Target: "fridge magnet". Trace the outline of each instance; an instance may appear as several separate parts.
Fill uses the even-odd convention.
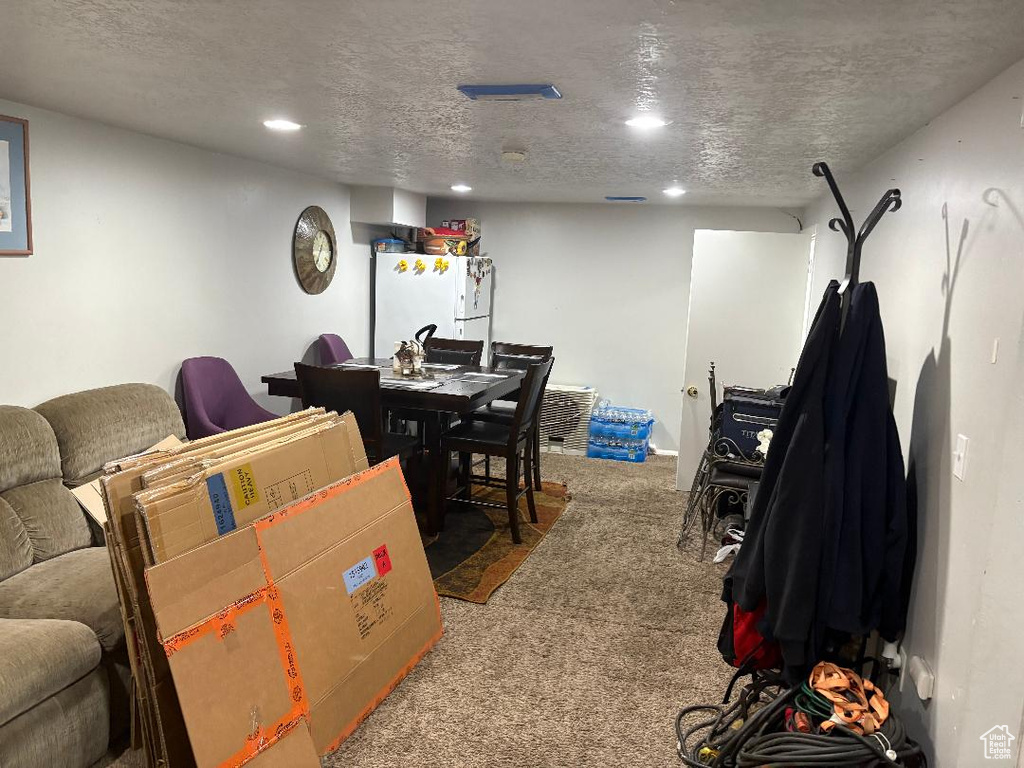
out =
[[[0,256],[26,256],[33,254],[31,215],[28,120],[0,115]]]
[[[490,274],[491,268],[491,264],[490,259],[481,258],[467,259],[467,276],[474,281],[474,288],[473,309],[478,309],[483,280]]]

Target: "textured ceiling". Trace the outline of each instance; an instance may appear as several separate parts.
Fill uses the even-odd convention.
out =
[[[1024,2],[1014,0],[280,0],[0,0],[0,97],[353,183],[394,185],[444,195],[452,182],[470,183],[477,198],[512,200],[595,201],[606,195],[647,195],[662,203],[660,190],[676,180],[690,191],[682,202],[799,205],[821,192],[822,184],[809,173],[812,162],[826,158],[838,174],[864,164],[1024,55]],[[460,83],[550,82],[560,87],[565,99],[514,104],[471,102],[454,90]],[[674,122],[658,132],[640,133],[622,124],[640,109],[651,109]],[[272,134],[260,122],[279,115],[307,125],[298,135]],[[498,154],[503,146],[527,149],[528,161],[519,168],[503,167]]]

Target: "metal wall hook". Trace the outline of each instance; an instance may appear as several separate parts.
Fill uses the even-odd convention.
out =
[[[826,162],[817,162],[812,168],[812,173],[817,176],[824,177],[840,209],[842,216],[841,224],[845,224],[845,230],[843,230],[847,235],[848,240],[851,238],[855,228],[849,209],[837,185],[829,167]],[[839,219],[833,219],[833,223],[839,221]],[[835,229],[830,221],[830,228]]]
[[[851,214],[828,166],[824,161],[813,164],[812,173],[817,176],[825,178],[842,215],[829,220],[829,229],[844,233],[848,245],[845,275],[839,290],[842,308],[842,323],[844,327],[849,305],[850,289],[858,283],[861,254],[863,243],[878,223],[885,213],[898,211],[902,205],[901,192],[895,188],[887,190],[862,224],[858,231],[854,225]]]

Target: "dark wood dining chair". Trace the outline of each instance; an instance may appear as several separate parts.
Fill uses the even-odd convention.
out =
[[[522,494],[526,493],[531,522],[537,522],[534,488],[528,472],[525,473],[524,489],[520,490],[520,477],[529,465],[533,449],[532,432],[539,414],[543,388],[554,362],[553,358],[529,366],[520,389],[520,395],[512,421],[506,424],[492,421],[468,420],[462,422],[442,436],[440,467],[446,470],[452,451],[459,454],[459,483],[454,495],[440,501],[454,501],[507,509],[513,542],[518,544],[522,541],[519,524],[518,503]],[[474,478],[471,473],[471,458],[473,454],[503,457],[506,462],[506,477],[504,483],[507,501],[504,505],[472,499],[471,489]],[[438,479],[437,485],[443,497],[447,482],[447,471]]]
[[[359,427],[370,465],[376,464],[395,456],[405,459],[418,453],[420,444],[416,437],[391,433],[384,430],[380,385],[380,371],[375,369],[356,369],[330,368],[306,365],[296,362],[294,366],[302,397],[304,407],[316,406],[343,413],[350,410],[354,415]]]
[[[493,370],[509,369],[526,370],[530,365],[552,359],[553,347],[494,341],[491,345],[490,356],[490,365]],[[474,412],[470,417],[486,421],[509,423],[514,416],[515,404],[520,396],[518,390],[499,401],[493,402]],[[540,418],[534,423],[533,440],[533,450],[531,456],[531,466],[527,468],[528,475],[532,475],[532,481],[536,490],[542,490],[540,459]],[[490,457],[485,457],[485,477],[490,478]]]
[[[452,364],[468,366],[480,366],[483,353],[483,341],[460,340],[430,336],[424,341],[425,362],[429,363]]]
[[[497,369],[514,369],[525,370],[531,364],[545,361],[551,358],[553,353],[553,347],[496,341],[491,343],[490,354],[490,367]]]

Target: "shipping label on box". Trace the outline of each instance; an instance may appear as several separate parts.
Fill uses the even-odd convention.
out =
[[[274,745],[298,718],[306,722],[315,748],[321,755],[339,745],[412,668],[441,635],[439,606],[399,462],[394,459],[320,490],[303,500],[145,571],[148,588],[198,766],[240,764]]]

